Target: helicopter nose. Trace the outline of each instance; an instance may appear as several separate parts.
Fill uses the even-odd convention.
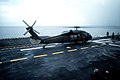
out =
[[[93,39],[92,38],[91,34],[90,36],[89,34],[89,40]]]
[[[28,30],[30,28],[27,27],[26,29]]]

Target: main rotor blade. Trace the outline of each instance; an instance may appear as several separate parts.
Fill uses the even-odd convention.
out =
[[[29,27],[30,27],[27,23],[23,20],[24,23]]]
[[[39,32],[33,29],[36,33],[41,34]]]
[[[30,30],[29,28],[23,35],[26,35]]]
[[[35,21],[31,27],[33,27],[35,25],[36,21],[35,19]]]
[[[66,27],[69,28],[95,28],[91,26],[72,26],[70,27]]]

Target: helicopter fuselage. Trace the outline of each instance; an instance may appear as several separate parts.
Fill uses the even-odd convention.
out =
[[[40,37],[35,33],[40,33],[38,32],[37,31],[33,29],[33,27],[36,22],[37,21],[34,22],[32,26],[29,26],[23,19],[23,22],[29,27],[25,29],[27,29],[27,32],[24,33],[25,36],[28,32],[32,35],[30,37],[31,39],[30,40],[32,44],[38,44],[42,43],[43,44],[47,44],[44,46],[42,47],[44,47],[48,44],[53,43],[63,43],[70,42],[81,43],[79,42],[83,43],[87,42],[87,41],[92,39],[92,37],[88,32],[80,30],[77,30],[77,29],[78,27],[79,29],[78,25],[77,28],[75,25],[76,30],[72,30],[71,30],[67,32],[56,36],[50,37],[44,39],[40,39],[42,38]]]

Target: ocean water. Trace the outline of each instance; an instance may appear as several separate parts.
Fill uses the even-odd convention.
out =
[[[31,35],[29,33],[26,35],[25,36],[23,35],[26,31],[26,26],[0,26],[0,39],[3,38],[14,38],[23,37],[27,37]],[[89,32],[93,37],[104,36],[105,36],[107,31],[111,34],[110,35],[114,32],[115,34],[120,33],[120,26],[103,26],[105,27],[101,26],[93,26],[95,27],[91,26],[89,26],[85,28],[81,28],[78,30],[83,30]],[[53,36],[58,35],[62,33],[64,31],[74,30],[74,28],[67,28],[70,26],[34,26],[34,29],[38,31],[39,32],[41,33],[37,35],[42,36]]]

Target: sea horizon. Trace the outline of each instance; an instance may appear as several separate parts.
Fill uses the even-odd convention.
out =
[[[26,36],[23,35],[26,31],[27,26],[0,26],[0,39],[5,38],[14,38],[25,37],[29,37],[30,35],[31,34],[27,34]],[[109,31],[110,36],[114,31],[115,34],[120,33],[120,26],[79,26],[83,28],[79,28],[79,30],[83,30],[90,33],[93,37],[96,37],[105,36],[107,31],[108,33]],[[39,36],[54,36],[62,34],[63,31],[76,30],[73,28],[68,28],[71,27],[75,27],[73,26],[34,26],[33,28],[39,32],[40,32]]]

